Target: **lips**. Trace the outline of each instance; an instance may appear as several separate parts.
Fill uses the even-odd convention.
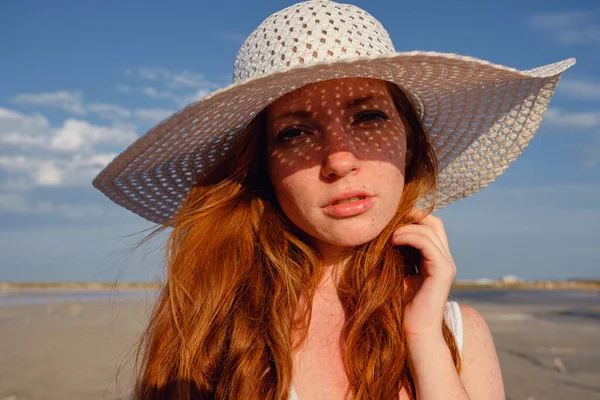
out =
[[[343,204],[350,203],[356,201],[365,199],[365,196],[355,196],[350,198],[337,201],[332,204],[333,205]]]
[[[353,192],[347,192],[334,196],[323,208],[324,213],[334,218],[343,218],[356,216],[365,212],[371,208],[374,200],[374,196],[362,191],[355,191]]]
[[[340,204],[344,204],[349,203],[353,201],[362,200],[368,197],[373,197],[372,195],[364,191],[348,191],[339,194],[333,197],[328,201],[324,207],[326,207]]]

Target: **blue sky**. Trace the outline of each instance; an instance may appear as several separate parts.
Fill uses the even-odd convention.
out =
[[[95,174],[129,143],[171,113],[214,90],[230,83],[234,58],[245,37],[270,14],[295,2],[291,1],[182,1],[169,3],[161,1],[8,1],[0,6],[0,111],[0,281],[147,281],[163,275],[161,239],[132,253],[131,248],[152,225],[110,202],[90,185]],[[510,274],[529,279],[600,278],[600,59],[600,6],[596,1],[515,0],[496,2],[470,0],[452,1],[412,1],[381,0],[352,2],[378,18],[390,33],[397,51],[432,50],[464,54],[525,70],[573,56],[578,64],[565,73],[540,129],[530,146],[500,178],[480,193],[453,204],[437,213],[444,221],[460,278],[497,277]]]

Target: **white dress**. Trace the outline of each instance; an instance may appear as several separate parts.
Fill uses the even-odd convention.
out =
[[[460,309],[458,303],[454,301],[449,301],[446,303],[445,314],[444,318],[447,324],[453,334],[455,340],[458,348],[459,354],[462,354],[463,340],[463,333],[462,318]],[[299,400],[298,396],[295,389],[293,384],[291,388],[290,400]]]

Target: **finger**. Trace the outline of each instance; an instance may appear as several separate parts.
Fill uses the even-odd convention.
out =
[[[431,215],[420,209],[415,206],[409,213],[409,216],[415,219],[416,223],[431,227],[437,235],[442,243],[447,252],[450,254],[449,243],[445,229],[442,219],[436,216]]]
[[[449,255],[444,245],[432,228],[428,226],[411,224],[397,229],[392,236],[392,243],[398,245],[397,240],[398,235],[405,233],[413,233],[423,235],[429,238],[433,244],[437,247],[439,251],[445,254],[448,259]]]
[[[396,243],[400,245],[408,245],[417,249],[422,255],[422,261],[420,267],[420,274],[424,276],[437,277],[446,280],[453,280],[456,274],[456,267],[452,259],[447,257],[441,249],[436,246],[428,236],[411,232],[404,232],[398,234],[395,239]]]
[[[423,259],[421,265],[423,270],[419,272],[427,274],[426,268],[426,264],[439,265],[443,265],[450,262],[444,253],[428,236],[413,232],[403,232],[397,234],[394,239],[394,244],[399,245],[407,245],[413,247],[419,251],[420,251]]]

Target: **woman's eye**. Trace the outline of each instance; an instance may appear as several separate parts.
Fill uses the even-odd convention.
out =
[[[380,111],[374,110],[367,110],[369,111],[364,111],[359,113],[354,116],[353,122],[369,122],[374,121],[379,119],[383,120],[387,120],[388,118],[386,114]]]
[[[305,129],[295,128],[290,128],[282,131],[277,137],[278,140],[285,141],[289,141],[294,139],[298,139],[310,133],[311,132]]]

